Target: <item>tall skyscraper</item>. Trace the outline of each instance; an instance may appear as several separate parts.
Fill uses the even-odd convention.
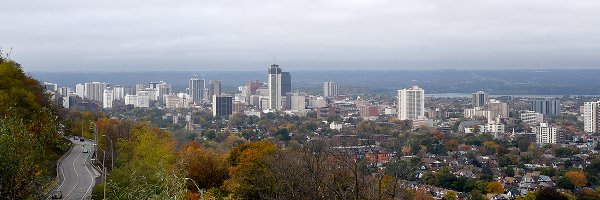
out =
[[[478,92],[472,94],[472,103],[474,107],[482,107],[486,105],[489,100],[489,95],[486,93],[482,91],[478,91]]]
[[[221,82],[218,80],[210,80],[209,83],[209,92],[208,96],[212,98],[213,95],[221,95]]]
[[[205,87],[205,81],[202,79],[198,79],[200,78],[196,75],[195,75],[190,79],[189,84],[189,94],[190,96],[192,101],[198,103],[202,101],[203,97],[203,91],[202,91]]]
[[[588,133],[592,133],[599,132],[600,130],[600,120],[599,122],[600,116],[600,101],[596,101],[598,102],[585,102],[584,105],[583,113],[584,123],[584,131]]]
[[[550,126],[546,123],[540,123],[540,125],[535,127],[534,128],[534,132],[536,136],[536,143],[541,144],[553,144],[558,143],[558,132],[556,127],[552,127]]]
[[[289,72],[281,72],[281,96],[285,96],[288,93],[292,92],[291,76]]]
[[[76,95],[80,97],[80,98],[84,98],[86,97],[85,94],[86,94],[85,89],[85,85],[81,84],[77,84],[75,90]]]
[[[550,100],[546,99],[544,100],[533,100],[531,103],[531,110],[536,112],[539,113],[550,116],[555,115],[560,115],[561,113],[561,105],[560,100]]]
[[[90,83],[85,83],[85,89],[86,95],[85,95],[87,99],[96,101],[101,102],[103,101],[103,94],[104,90],[108,87],[108,84],[107,83],[99,82],[92,82]]]
[[[68,87],[61,87],[58,89],[58,93],[63,97],[67,97],[72,93],[72,89]]]
[[[112,88],[113,94],[114,101],[115,100],[122,100],[124,98],[125,94],[124,87],[119,85],[116,85],[116,86]]]
[[[155,85],[158,95],[157,97],[159,102],[165,102],[165,96],[167,96],[171,94],[172,92],[172,85],[169,83],[165,83],[167,82],[160,81],[159,83]]]
[[[337,96],[338,94],[338,86],[334,82],[330,82],[326,81],[328,82],[324,82],[323,86],[324,90],[323,95],[324,97],[328,97]]]
[[[424,102],[424,90],[415,85],[410,88],[398,90],[398,116],[400,120],[412,120],[420,117],[423,118],[425,113]]]
[[[272,65],[271,65],[268,71],[268,88],[269,92],[268,109],[273,110],[277,110],[281,109],[282,105],[281,106],[282,96],[282,71],[279,67],[279,65],[274,64]]]
[[[108,108],[112,108],[114,99],[113,92],[113,90],[109,88],[108,88],[103,91],[103,99],[102,104],[103,102],[103,108],[107,109]]]
[[[222,117],[231,115],[233,111],[233,98],[230,96],[213,95],[212,102],[212,106],[213,116],[217,117]]]

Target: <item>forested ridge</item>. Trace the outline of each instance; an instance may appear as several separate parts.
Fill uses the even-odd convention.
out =
[[[56,110],[48,95],[38,81],[25,74],[20,64],[0,55],[0,199],[40,199],[55,182],[56,170],[56,162],[69,146],[62,140],[57,130],[60,118],[56,114]]]

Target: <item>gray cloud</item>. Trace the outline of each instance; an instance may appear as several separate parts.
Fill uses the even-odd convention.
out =
[[[5,2],[0,5],[0,18],[4,22],[0,28],[0,43],[5,49],[13,47],[12,58],[21,62],[28,71],[124,71],[147,70],[263,70],[275,57],[287,69],[362,69],[366,68],[385,69],[425,69],[448,68],[473,69],[534,68],[599,68],[600,61],[600,1],[592,0],[565,1],[553,0],[327,0],[214,0],[192,1],[118,0],[94,1],[39,0]]]

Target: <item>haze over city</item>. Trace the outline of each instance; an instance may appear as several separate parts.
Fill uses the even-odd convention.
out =
[[[173,200],[226,200],[249,199],[282,200],[375,200],[600,200],[600,11],[600,1],[510,0],[242,0],[164,1],[152,0],[102,1],[32,0],[0,3],[0,199]]]
[[[598,68],[600,48],[596,44],[600,43],[600,2],[592,0],[568,1],[543,0],[515,1],[494,0],[478,1],[455,0],[449,1],[420,0],[384,1],[350,0],[290,1],[261,0],[257,1],[131,1],[92,1],[78,2],[60,0],[56,1],[17,1],[1,4],[0,15],[4,25],[0,29],[0,44],[6,53],[12,48],[11,58],[19,61],[27,71],[165,71],[264,70],[274,59],[289,70],[324,69],[511,69]]]

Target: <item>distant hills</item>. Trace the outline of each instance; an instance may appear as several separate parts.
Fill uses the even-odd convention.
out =
[[[518,95],[600,95],[600,69],[579,69],[575,70],[563,69],[553,69],[551,70],[321,70],[291,71],[294,90],[304,90],[316,92],[320,90],[322,81],[332,81],[337,82],[341,90],[348,88],[394,94],[396,89],[414,85],[418,85],[424,87],[427,93],[469,93],[480,90],[484,90],[493,94]],[[221,80],[222,84],[225,89],[233,90],[247,81],[254,80],[266,81],[266,70],[264,71],[231,71],[187,72],[180,71],[170,72],[31,72],[32,76],[39,80],[57,83],[61,86],[68,86],[73,87],[78,83],[93,81],[101,81],[113,84],[132,85],[138,82],[162,81],[171,82],[175,90],[184,90],[190,77],[194,74],[198,74],[207,80]]]

